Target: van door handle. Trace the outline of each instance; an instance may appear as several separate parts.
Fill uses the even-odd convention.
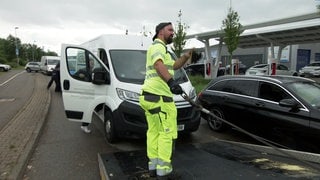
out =
[[[68,80],[64,80],[63,82],[63,86],[64,90],[69,90],[70,88],[70,81]]]

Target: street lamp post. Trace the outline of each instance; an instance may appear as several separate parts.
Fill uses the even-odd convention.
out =
[[[16,50],[15,50],[17,58],[17,66],[19,66],[19,52],[17,38],[17,34],[16,30],[20,28],[19,27],[15,27],[15,42]]]
[[[34,50],[35,52],[35,48],[34,45],[35,47],[34,43],[37,41],[33,41],[32,50],[33,61],[35,61],[35,53]]]

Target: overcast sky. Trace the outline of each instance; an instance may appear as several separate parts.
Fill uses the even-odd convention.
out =
[[[10,34],[15,36],[15,27],[19,27],[16,31],[17,35],[23,43],[33,43],[40,47],[44,47],[44,50],[49,50],[54,51],[60,54],[60,46],[62,43],[75,44],[79,44],[102,34],[125,34],[126,29],[131,35],[139,35],[144,26],[146,32],[154,33],[155,26],[160,22],[169,21],[177,25],[179,9],[182,11],[181,21],[190,26],[186,33],[192,34],[221,29],[220,28],[230,6],[230,0],[123,0],[0,0],[0,38],[7,38]],[[240,15],[240,24],[247,25],[316,12],[316,0],[232,0],[232,8]]]

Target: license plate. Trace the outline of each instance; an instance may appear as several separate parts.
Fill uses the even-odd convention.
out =
[[[184,124],[180,124],[182,125],[177,125],[178,132],[179,131],[183,131],[184,129]]]

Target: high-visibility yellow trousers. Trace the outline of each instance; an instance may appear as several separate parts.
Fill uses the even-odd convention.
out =
[[[147,135],[147,155],[149,159],[149,170],[157,170],[157,175],[162,176],[168,174],[173,170],[172,168],[171,159],[173,147],[173,140],[177,138],[177,110],[174,101],[168,102],[164,101],[162,97],[156,102],[149,101],[149,99],[144,96],[140,96],[139,102],[141,106],[145,111],[148,126]]]

